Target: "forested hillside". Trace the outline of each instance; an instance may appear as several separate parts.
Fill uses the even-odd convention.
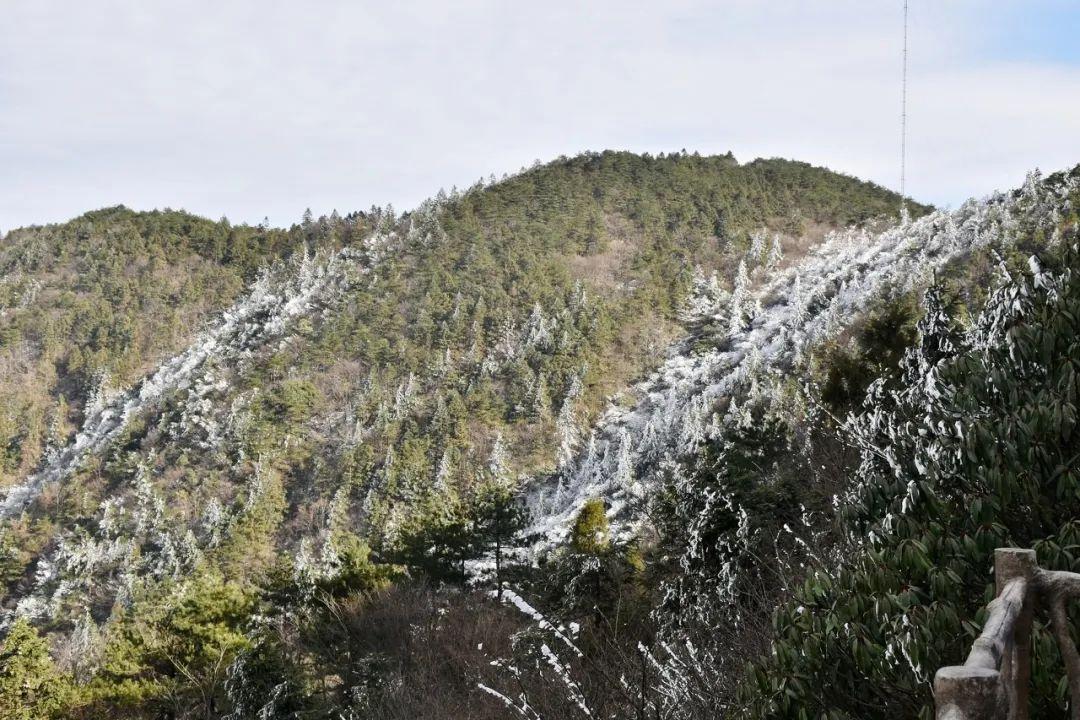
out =
[[[793,161],[609,153],[580,155],[437,196],[403,215],[390,208],[304,220],[287,230],[214,223],[177,212],[95,211],[63,225],[11,231],[0,241],[0,478],[0,570],[6,638],[0,653],[0,708],[27,708],[28,717],[223,718],[926,717],[933,669],[958,658],[991,587],[986,565],[995,544],[1035,545],[1045,566],[1073,569],[1075,368],[1075,253],[1079,173],[1030,177],[1023,189],[931,213],[877,186]],[[1046,715],[1060,712],[1052,645],[1042,639]]]
[[[310,234],[296,228],[289,232],[262,227],[232,226],[225,220],[216,223],[181,212],[170,211],[138,213],[119,207],[91,212],[62,225],[17,229],[6,234],[0,248],[0,393],[4,399],[4,413],[0,417],[0,483],[9,484],[36,468],[44,452],[61,447],[84,417],[85,407],[109,392],[132,384],[166,358],[184,348],[208,319],[233,302],[262,267],[302,247]]]

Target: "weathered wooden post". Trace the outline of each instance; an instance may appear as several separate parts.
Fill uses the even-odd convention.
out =
[[[1072,639],[1068,623],[1067,604],[1069,600],[1080,598],[1080,574],[1062,571],[1039,570],[1041,602],[1047,606],[1051,620],[1051,626],[1065,667],[1070,699],[1070,717],[1074,720],[1080,720],[1080,653]]]
[[[998,671],[982,667],[972,667],[964,665],[945,667],[940,669],[935,676],[934,689],[937,720],[1002,720],[1006,719],[1005,700],[1001,691],[1000,675]]]
[[[942,668],[936,673],[934,685],[937,720],[1028,720],[1028,686],[1030,675],[1030,638],[1033,610],[1035,577],[1037,568],[1034,550],[1003,548],[995,551],[995,572],[996,598],[988,605],[989,614],[982,632],[973,644],[970,654],[963,665]]]
[[[1000,672],[1008,703],[1008,720],[1028,720],[1029,710],[1029,692],[1031,668],[1031,634],[1036,596],[1035,587],[1038,569],[1035,551],[1030,549],[1010,548],[997,548],[995,552],[995,575],[996,595],[1001,596],[1010,581],[1022,577],[1026,588],[1021,609],[1015,620],[1009,642],[1004,653]]]

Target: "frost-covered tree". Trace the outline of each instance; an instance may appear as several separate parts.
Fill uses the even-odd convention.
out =
[[[641,490],[640,485],[636,482],[632,450],[632,441],[628,432],[623,428],[619,434],[614,462],[613,482],[616,487],[629,491],[633,495],[640,495]]]
[[[505,485],[511,482],[509,465],[510,459],[502,433],[498,433],[493,441],[487,462],[486,468],[489,479],[499,484]]]
[[[770,269],[774,269],[778,267],[783,258],[783,251],[780,234],[773,234],[765,262],[766,267]]]
[[[539,420],[544,420],[550,417],[550,403],[546,379],[542,372],[537,372],[532,384],[531,390],[529,394],[529,413],[532,418]]]
[[[115,392],[112,387],[110,374],[107,370],[101,369],[95,375],[89,390],[84,408],[84,417],[87,422],[98,417],[105,408]]]
[[[511,316],[506,316],[501,325],[495,346],[495,351],[498,357],[504,362],[510,362],[517,358],[521,351],[521,335]]]
[[[452,469],[452,460],[450,448],[445,448],[438,463],[433,481],[433,489],[438,494],[443,494],[449,491],[450,485]]]
[[[58,665],[71,675],[77,682],[85,683],[91,680],[94,671],[97,667],[103,650],[102,634],[97,624],[86,610],[76,621],[71,634],[58,650]]]
[[[745,260],[740,260],[733,289],[730,296],[728,316],[729,320],[729,332],[733,335],[743,331],[748,321],[752,306],[753,300],[749,289],[750,281]]]
[[[790,298],[789,302],[792,309],[791,314],[791,323],[792,327],[798,328],[804,325],[808,318],[808,299],[805,295],[802,285],[802,281],[800,275],[796,274],[792,283]]]
[[[760,229],[750,234],[750,244],[747,255],[753,265],[758,266],[765,260],[768,238],[768,232],[764,229]]]
[[[547,349],[551,346],[553,339],[554,322],[547,320],[540,305],[537,301],[534,305],[524,330],[525,342],[525,347],[537,347],[541,349]]]
[[[558,463],[559,468],[567,468],[573,460],[580,439],[576,407],[576,402],[583,389],[580,374],[575,374],[570,381],[562,402],[556,422],[556,430],[559,436]]]
[[[707,317],[714,316],[727,311],[730,300],[728,293],[723,289],[715,272],[707,278],[702,274],[700,268],[695,268],[695,274],[693,279],[691,293],[681,314],[681,319],[691,322]]]

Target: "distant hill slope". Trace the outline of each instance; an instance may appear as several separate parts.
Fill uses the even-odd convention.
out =
[[[88,213],[65,224],[9,231],[0,246],[0,389],[8,403],[0,424],[0,485],[32,470],[47,446],[62,444],[82,418],[82,405],[102,382],[116,388],[126,387],[168,355],[182,348],[211,316],[233,301],[261,267],[305,247],[346,245],[369,229],[356,214],[345,220],[326,219],[287,231],[216,223],[175,211],[139,213],[119,207]],[[761,160],[742,167],[728,157],[647,159],[627,153],[606,153],[554,163],[460,199],[445,219],[449,233],[495,245],[511,235],[537,255],[564,254],[561,269],[600,289],[612,284],[616,272],[626,273],[623,283],[635,279],[627,263],[647,260],[648,272],[674,279],[690,261],[714,263],[727,243],[746,243],[746,230],[766,225],[844,224],[895,212],[896,199],[883,189],[800,163]],[[662,310],[669,311],[682,286],[661,279],[649,286]]]
[[[135,381],[168,356],[183,348],[210,317],[232,303],[262,267],[305,246],[313,234],[310,227],[287,231],[214,222],[179,211],[135,212],[121,206],[91,212],[62,224],[15,229],[0,240],[0,395],[4,400],[4,412],[0,414],[0,486],[30,472],[48,446],[60,447],[82,419],[84,403],[100,386],[121,388]]]
[[[186,588],[185,577],[221,577],[253,598],[281,592],[297,578],[349,576],[341,569],[370,562],[438,580],[455,580],[461,571],[460,527],[475,527],[476,499],[492,488],[516,487],[552,472],[583,448],[590,427],[610,400],[662,362],[672,343],[702,319],[683,310],[704,281],[716,293],[738,292],[740,265],[751,255],[773,267],[796,260],[833,228],[895,221],[901,199],[881,187],[802,163],[765,159],[742,165],[731,157],[649,156],[607,152],[558,160],[509,178],[438,196],[403,216],[378,207],[365,214],[307,220],[289,230],[227,226],[178,213],[134,213],[121,208],[91,213],[66,225],[12,231],[0,247],[0,357],[2,465],[8,490],[0,503],[5,611],[31,618],[60,642],[90,621],[114,647],[126,619],[145,617]],[[131,673],[146,682],[183,683],[179,669],[166,681],[145,656]],[[930,209],[910,202],[915,216]]]

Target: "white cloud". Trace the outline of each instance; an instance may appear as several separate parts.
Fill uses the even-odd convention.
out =
[[[444,187],[585,149],[734,151],[740,159],[777,155],[803,159],[895,186],[898,172],[899,4],[895,2],[689,2],[500,3],[495,0],[441,3],[195,1],[181,4],[57,0],[6,7],[0,45],[0,227],[58,220],[107,204],[184,207],[204,215],[290,223],[309,205],[317,212],[354,209],[389,201],[402,208]],[[1051,170],[1080,160],[1080,66],[988,57],[986,2],[912,3],[909,190],[918,197],[946,203],[1015,183],[1035,164]]]

